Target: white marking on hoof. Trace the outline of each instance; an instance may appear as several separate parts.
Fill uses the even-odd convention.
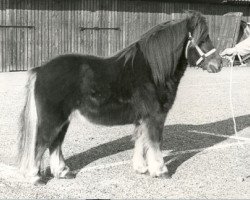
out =
[[[155,177],[162,177],[168,174],[168,170],[164,163],[164,161],[160,150],[156,150],[152,148],[150,148],[147,153],[148,169],[149,170],[150,176]]]
[[[167,177],[168,175],[168,170],[166,166],[164,165],[162,166],[158,167],[160,166],[154,168],[150,168],[149,171],[151,177]]]
[[[137,172],[142,174],[147,172],[148,171],[147,166],[147,164],[143,154],[144,154],[143,143],[141,142],[141,138],[140,138],[135,142],[135,146],[133,158],[133,169]]]
[[[70,171],[69,167],[65,166],[65,168],[58,174],[58,178],[65,178],[66,176]]]
[[[42,179],[42,177],[41,177],[37,175],[37,176],[30,177],[29,180],[30,183],[37,186],[42,186],[46,184]]]
[[[62,146],[59,146],[51,153],[50,158],[50,166],[51,172],[55,178],[64,178],[69,171],[70,171],[68,167],[66,165],[62,154],[61,147]]]
[[[137,159],[133,159],[133,169],[138,173],[143,174],[147,172],[148,170],[148,168],[146,162],[144,160],[140,160],[140,161]]]

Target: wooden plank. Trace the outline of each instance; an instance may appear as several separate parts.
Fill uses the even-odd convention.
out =
[[[40,1],[34,1],[36,9],[35,14],[35,22],[37,26],[35,33],[35,43],[36,45],[35,50],[36,48],[35,56],[36,66],[40,66],[41,64],[42,58],[41,56],[42,42],[41,42],[43,38],[42,35],[41,28],[42,30],[42,17]]]
[[[100,29],[96,31],[97,33],[97,46],[98,44],[97,49],[97,55],[102,56],[105,54],[103,49],[105,48],[105,43],[104,39],[106,36],[108,30],[107,30]],[[105,1],[107,0],[103,0],[98,2],[100,3],[98,10],[99,16],[98,27],[105,27],[105,10],[102,8],[105,7]]]
[[[122,37],[123,33],[124,29],[123,31],[123,26],[122,24],[124,15],[123,14],[124,12],[120,10],[119,11],[120,4],[119,6],[120,2],[117,0],[115,0],[114,9],[115,10],[117,10],[117,12],[114,11],[114,18],[117,19],[116,22],[116,26],[120,27],[121,31],[117,35],[117,43],[116,47],[112,52],[111,50],[111,54],[113,54],[118,51],[122,49],[123,45]],[[121,5],[122,7],[122,4]]]
[[[35,59],[34,56],[35,50],[34,46],[35,48],[35,30],[34,30],[30,32],[28,39],[29,46],[28,57],[29,63],[28,70],[35,67],[35,62],[34,64]],[[31,25],[35,25],[34,8],[34,3],[30,0],[28,0],[28,24]]]
[[[221,23],[219,35],[217,45],[217,50],[220,52],[229,47],[231,47],[235,46],[237,39],[239,31],[240,23],[242,15],[243,14],[239,12],[235,12],[233,13],[229,13],[225,14],[222,18],[222,23]],[[223,66],[225,67],[230,66],[228,61],[225,59],[223,59]]]
[[[38,55],[37,41],[38,39],[37,37],[38,33],[37,35],[38,30],[37,32],[38,26],[37,28],[38,24],[37,20],[38,16],[38,11],[37,13],[38,8],[37,3],[36,3],[31,0],[32,4],[31,2],[31,8],[33,23],[34,24],[36,25],[36,31],[33,32],[32,37],[33,41],[32,50],[33,48],[32,52],[32,56],[33,60],[32,67],[38,67],[38,61],[37,61],[38,59],[37,55]]]
[[[52,46],[54,45],[55,41],[54,35],[53,32],[54,34],[54,29],[52,17],[54,10],[53,12],[54,6],[54,1],[50,1],[50,3],[48,0],[48,4],[47,6],[48,8],[47,13],[47,17],[48,33],[48,38],[47,49],[48,47],[47,52],[48,56],[47,60],[49,60],[53,57],[52,50]]]
[[[0,72],[3,72],[4,70],[4,65],[3,58],[4,60],[3,55],[4,51],[3,46],[4,41],[3,34],[4,36],[3,29],[0,29]],[[0,24],[3,24],[3,15],[4,5],[4,1],[0,1]]]
[[[1,48],[2,46],[2,71],[5,72],[7,71],[6,60],[6,49],[7,51],[6,44],[6,30],[4,29],[2,30],[1,31],[2,43]],[[4,25],[6,24],[6,6],[7,2],[6,1],[8,0],[3,0],[2,2],[1,0],[2,8],[1,14],[2,18],[1,16],[2,20],[1,18],[1,24]]]
[[[10,29],[11,33],[11,39],[10,37],[11,41],[10,52],[11,53],[10,56],[10,71],[15,71],[16,64],[17,58],[16,50],[17,40],[17,34],[16,29],[12,28]],[[12,25],[16,23],[15,9],[15,5],[13,5],[17,2],[13,1],[10,1],[10,9],[11,7],[10,14],[11,12],[10,17],[10,24]]]
[[[112,17],[113,13],[113,2],[115,1],[106,1],[105,4],[104,14],[105,16],[105,24],[104,22],[105,27],[109,28],[113,26],[112,22],[115,20],[110,21],[110,17]],[[112,29],[106,29],[106,33],[104,41],[104,45],[105,45],[103,50],[104,52],[104,56],[106,56],[110,55],[110,47],[114,45],[111,43],[109,43],[109,39],[112,34]]]
[[[11,34],[10,29],[5,29],[5,37],[6,35],[5,40],[5,62],[6,70],[9,71],[10,71],[10,59],[11,51],[10,53],[11,39]],[[10,13],[9,4],[9,0],[6,0],[6,4],[5,21],[5,25],[9,25],[11,24],[10,19]]]
[[[64,53],[67,53],[68,51],[68,10],[67,12],[68,4],[69,0],[65,0],[64,3]]]
[[[28,30],[30,29],[22,29],[23,36],[22,40],[21,45],[23,45],[23,56],[22,54],[23,58],[22,57],[23,61],[21,66],[17,66],[20,70],[24,70],[28,65],[28,33],[29,35]],[[28,21],[27,18],[27,0],[22,1],[24,2],[23,8],[25,8],[21,10],[21,17],[22,15],[21,19],[22,19],[21,23],[26,25]]]
[[[68,51],[66,52],[72,52],[72,36],[71,38],[72,32],[72,17],[71,13],[72,13],[71,9],[71,5],[72,1],[68,1],[68,8],[67,6],[68,10],[68,24],[67,31],[68,35],[67,39],[68,43]]]
[[[78,0],[77,3],[77,5],[76,5],[78,9],[77,10],[75,13],[77,20],[76,18],[77,22],[76,32],[77,44],[77,52],[79,53],[83,52],[81,50],[81,34],[79,30],[79,27],[77,26],[81,26],[83,25],[81,19],[82,4],[80,0]]]
[[[73,52],[78,53],[78,37],[79,31],[78,26],[79,22],[78,19],[78,15],[79,7],[77,7],[78,5],[79,0],[77,0],[73,5],[73,13],[74,21],[73,19],[74,23],[74,35],[73,33],[74,41],[74,45]]]
[[[69,7],[71,19],[70,20],[70,24],[71,28],[70,29],[70,33],[71,47],[70,52],[75,52],[76,47],[75,46],[75,28],[76,24],[74,12],[75,12],[74,7],[74,6],[76,2],[77,1],[71,1],[70,4],[70,9]]]
[[[107,3],[106,0],[102,0],[101,2],[100,0],[100,6],[98,10],[99,14],[99,27],[102,29],[98,30],[97,31],[97,35],[98,33],[97,39],[98,45],[97,49],[98,51],[98,55],[103,56],[107,55],[106,54],[106,49],[108,49],[107,44],[107,34],[109,34],[109,30],[104,28],[108,27],[107,22],[107,14],[105,10],[106,4]]]
[[[43,31],[43,47],[42,51],[43,57],[42,55],[43,59],[42,62],[44,63],[48,61],[49,59],[49,32],[48,30],[49,26],[48,22],[49,22],[48,18],[49,10],[49,5],[51,1],[47,0],[44,1],[43,17],[44,21],[43,19],[44,24]]]
[[[60,45],[59,52],[59,54],[63,54],[64,42],[63,37],[64,39],[63,35],[64,27],[64,23],[63,19],[64,21],[63,15],[64,11],[63,10],[64,5],[63,1],[60,1],[60,5],[59,9],[60,7],[59,16],[59,23],[60,21],[59,26],[59,41],[58,41]]]
[[[125,48],[126,44],[126,30],[127,32],[126,23],[127,13],[125,9],[126,3],[125,5],[125,1],[122,1],[121,6],[123,11],[122,26],[122,48]]]
[[[38,26],[37,31],[36,29],[37,37],[36,35],[37,47],[37,66],[40,66],[42,63],[42,53],[43,45],[42,47],[43,35],[42,31],[43,29],[43,19],[42,6],[40,1],[35,1],[37,4],[37,19],[36,23]]]
[[[217,44],[217,48],[219,51],[220,52],[224,50],[225,48],[232,47],[236,44],[237,38],[239,31],[240,23],[242,15],[243,14],[238,12],[236,13],[229,13],[223,16],[219,31],[219,35]]]
[[[95,0],[97,1],[93,1],[94,18],[93,19],[93,27],[98,26],[96,27],[100,26],[100,8],[99,10],[100,4],[100,0]],[[96,55],[98,55],[99,51],[98,46],[99,39],[98,41],[99,32],[94,30],[90,32],[92,32],[92,42],[93,40],[92,46],[92,50],[91,54]]]
[[[56,31],[55,35],[56,34],[58,39],[57,40],[58,44],[57,51],[57,55],[61,55],[62,53],[62,1],[58,1],[57,5],[56,6],[56,14],[57,22]],[[57,47],[52,47],[55,48]],[[55,51],[57,50],[52,50]]]
[[[80,6],[81,6],[79,18],[80,24],[78,25],[82,26],[86,26],[87,11],[83,8],[85,8],[86,1],[81,1]],[[79,51],[84,54],[85,52],[85,42],[84,37],[85,33],[84,35],[82,31],[81,33],[79,29],[78,28],[79,36],[79,42],[80,46],[79,47]],[[83,17],[84,16],[86,17]]]
[[[17,56],[15,69],[12,70],[14,71],[20,71],[25,65],[26,50],[25,39],[25,31],[22,27],[21,29],[14,29],[16,33],[16,48],[15,48]],[[16,11],[16,24],[20,25],[25,24],[24,7],[25,9],[25,0],[23,1],[16,1],[16,4],[17,2],[15,13]]]
[[[48,37],[49,42],[48,45],[49,55],[48,59],[51,59],[57,56],[61,48],[61,45],[58,41],[60,36],[60,32],[58,31],[60,23],[60,18],[58,18],[59,10],[59,6],[60,2],[59,1],[55,1],[53,2],[49,2],[48,24],[48,28],[49,38]]]
[[[61,17],[60,19],[61,11],[61,1],[57,1],[55,4],[55,5],[52,17],[52,25],[54,28],[54,42],[52,46],[52,53],[53,57],[57,56],[57,55],[61,54],[62,43],[60,42],[61,38]]]
[[[88,2],[89,1],[82,1],[81,8],[82,8],[80,21],[82,21],[82,25],[86,27],[88,27],[87,21],[88,23],[89,13],[91,11],[89,11],[87,6],[89,5]],[[80,34],[80,52],[84,54],[86,54],[87,50],[87,44],[86,40],[87,36],[87,32],[82,32],[78,33]]]
[[[84,26],[89,27],[90,27],[89,22],[90,24],[90,18],[91,14],[88,8],[87,10],[86,7],[87,9],[89,5],[90,7],[90,5],[89,1],[84,1],[83,4],[83,8],[85,8],[82,16],[82,19],[84,23]],[[88,53],[89,45],[88,47],[89,36],[90,32],[86,31],[87,32],[81,32],[82,44],[81,42],[82,47],[82,51],[85,55],[86,54]]]
[[[120,19],[118,14],[117,5],[117,0],[110,2],[111,5],[110,5],[112,9],[111,8],[111,13],[108,15],[110,15],[108,19],[108,26],[111,27],[119,27],[120,29],[120,31],[114,30],[113,31],[111,30],[108,36],[108,40],[112,41],[108,43],[108,54],[109,56],[113,54],[119,50],[120,48],[120,35],[122,30],[121,30],[119,22]],[[111,39],[114,38],[114,40]],[[110,22],[111,20],[111,24]]]

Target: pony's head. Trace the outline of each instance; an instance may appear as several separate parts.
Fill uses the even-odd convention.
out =
[[[124,58],[126,64],[130,60],[133,62],[138,52],[141,52],[146,62],[149,66],[151,70],[153,78],[156,84],[164,85],[170,76],[175,75],[176,71],[180,72],[186,69],[187,61],[192,66],[199,66],[205,69],[209,72],[216,72],[220,71],[221,65],[221,58],[215,49],[209,37],[208,28],[205,18],[198,12],[187,11],[187,15],[184,19],[168,21],[157,25],[142,35],[140,39],[123,50],[116,55],[116,58]],[[186,53],[186,59],[184,58]]]
[[[207,22],[206,24],[206,20],[200,13],[196,12],[192,12],[188,12],[189,17],[188,24],[188,40],[185,51],[185,55],[188,62],[191,66],[197,66],[212,73],[219,72],[221,68],[221,58],[219,55],[218,51],[215,49],[209,36]]]

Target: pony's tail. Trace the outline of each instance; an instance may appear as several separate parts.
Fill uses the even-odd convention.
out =
[[[37,127],[38,121],[36,105],[35,98],[35,91],[36,75],[36,71],[32,69],[29,73],[29,78],[26,87],[26,99],[24,107],[20,117],[21,119],[21,130],[18,139],[19,144],[18,145],[18,149],[17,164],[19,169],[21,173],[25,174],[28,173],[35,161],[35,154],[36,154],[35,150],[37,135]]]

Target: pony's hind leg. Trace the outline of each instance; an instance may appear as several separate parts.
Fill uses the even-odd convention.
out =
[[[75,177],[75,176],[72,172],[71,173],[69,168],[65,163],[65,161],[62,153],[62,149],[61,149],[63,141],[69,125],[69,122],[67,121],[60,127],[58,136],[56,138],[49,148],[50,154],[50,166],[51,172],[55,178],[63,178],[70,179]]]
[[[30,168],[28,176],[29,176],[31,182],[35,185],[44,185],[45,183],[45,181],[41,175],[41,171],[40,173],[41,168],[41,164],[44,153],[47,149],[49,146],[51,140],[53,140],[54,134],[52,134],[54,131],[55,130],[54,125],[45,120],[44,120],[38,125],[36,138],[35,142],[34,161],[33,159],[31,163],[33,163]]]

